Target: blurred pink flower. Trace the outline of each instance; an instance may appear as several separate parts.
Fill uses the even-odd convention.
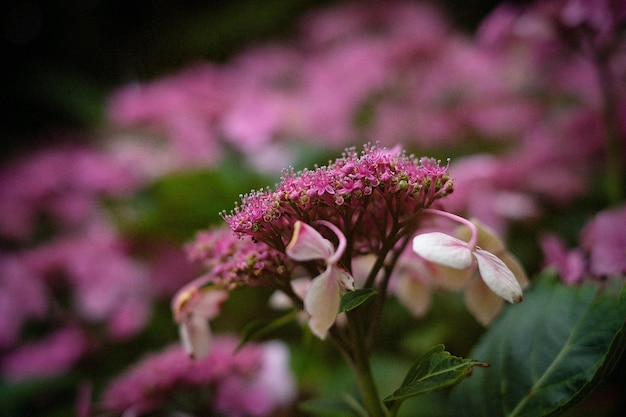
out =
[[[80,330],[76,328],[63,328],[57,330],[48,337],[32,342],[25,343],[11,351],[2,358],[2,373],[9,379],[14,381],[26,379],[52,377],[67,371],[74,366],[87,350],[88,344],[86,335]]]
[[[259,416],[268,415],[278,407],[284,406],[293,401],[295,393],[294,381],[289,370],[288,355],[284,346],[275,342],[264,344],[248,344],[239,350],[235,350],[239,341],[233,337],[220,336],[215,338],[211,351],[205,358],[198,360],[190,359],[182,349],[177,345],[147,356],[110,383],[101,397],[100,407],[105,411],[123,413],[134,416],[147,415],[165,407],[182,407],[171,400],[178,394],[186,393],[197,400],[191,403],[193,408],[189,410],[178,410],[189,413],[204,415],[208,413],[218,411],[230,416]]]
[[[149,317],[152,299],[146,271],[139,262],[131,258],[122,241],[106,222],[92,225],[81,235],[74,237],[63,236],[24,253],[24,260],[31,272],[51,288],[65,285],[69,287],[74,312],[86,323],[107,323],[109,334],[115,338],[123,339],[135,334],[142,329]]]
[[[49,149],[43,149],[24,157],[4,167],[0,173],[0,232],[8,237],[22,240],[30,237],[36,230],[39,216],[48,216],[56,224],[72,227],[89,219],[96,210],[101,196],[115,196],[124,195],[135,189],[138,180],[128,168],[119,164],[105,153],[94,148],[84,147],[58,147]]]
[[[145,127],[155,136],[163,136],[176,154],[187,152],[208,164],[218,162],[224,149],[233,149],[242,154],[258,169],[278,170],[278,163],[270,164],[267,148],[286,165],[299,155],[285,149],[292,141],[314,139],[323,146],[340,149],[360,138],[390,145],[410,141],[416,144],[438,145],[459,142],[476,133],[486,140],[507,140],[523,131],[543,113],[530,93],[534,72],[526,71],[529,67],[479,48],[471,39],[453,28],[438,9],[430,5],[399,1],[384,4],[344,5],[311,13],[302,20],[300,34],[290,42],[260,44],[249,48],[222,65],[205,64],[156,80],[122,88],[111,97],[109,111],[111,122],[120,127],[136,131]],[[210,154],[216,156],[213,160],[205,158]]]
[[[221,115],[229,100],[228,91],[229,81],[216,66],[208,64],[198,64],[173,75],[147,83],[132,84],[119,89],[110,96],[108,107],[108,117],[115,124],[121,127],[143,129],[166,136],[166,142],[175,156],[176,166],[181,168],[185,163],[191,165],[218,162],[221,157],[221,149],[218,145],[214,124],[217,117]]]
[[[543,252],[545,265],[556,269],[563,281],[568,284],[577,284],[586,279],[601,279],[626,274],[626,206],[622,205],[614,208],[601,211],[586,223],[579,235],[580,247],[569,249],[561,238],[553,234],[545,234],[541,239],[541,245]]]
[[[155,297],[170,298],[185,284],[200,275],[201,272],[199,267],[190,261],[184,249],[174,242],[156,242],[155,246],[150,248],[151,257],[147,260],[149,269],[151,291]]]
[[[611,276],[626,273],[626,206],[623,205],[616,208],[600,212],[586,225],[581,233],[581,247],[590,254],[589,265],[591,273],[598,277]]]
[[[486,154],[477,154],[456,159],[450,166],[451,177],[455,179],[455,192],[448,197],[446,207],[451,211],[465,213],[470,216],[477,218],[500,234],[505,234],[509,222],[535,217],[539,212],[539,207],[532,195],[524,190],[523,171],[517,172],[513,169],[516,160],[509,161],[504,158]]]
[[[300,99],[304,108],[305,116],[303,129],[306,134],[324,141],[331,145],[346,144],[353,140],[357,132],[355,120],[361,107],[367,100],[388,84],[389,78],[393,73],[389,65],[387,43],[378,39],[369,39],[365,36],[338,44],[307,57],[301,76],[304,84]]]
[[[569,249],[561,238],[554,234],[546,234],[541,237],[540,242],[544,257],[544,264],[548,267],[555,268],[563,282],[570,285],[576,284],[580,282],[585,278],[586,270],[585,253],[579,249]]]
[[[0,348],[9,347],[13,345],[19,340],[23,326],[27,321],[44,317],[49,307],[48,290],[38,276],[30,271],[18,255],[0,253]]]
[[[435,278],[438,274],[436,271],[437,265],[427,261],[418,255],[412,250],[406,250],[399,259],[394,271],[391,282],[391,291],[406,308],[414,315],[418,317],[423,316],[428,310],[431,304],[432,292],[436,285]]]

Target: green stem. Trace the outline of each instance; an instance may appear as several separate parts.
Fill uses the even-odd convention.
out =
[[[368,328],[368,331],[365,340],[366,346],[371,347],[374,341],[374,337],[377,335],[381,320],[385,303],[387,299],[387,292],[391,276],[399,257],[406,247],[409,242],[408,236],[405,236],[398,247],[392,251],[392,255],[384,269],[385,273],[381,283],[378,287],[378,293],[374,301],[373,310]],[[388,257],[386,253],[384,257]]]
[[[369,361],[369,350],[363,340],[363,333],[360,321],[360,316],[353,311],[348,313],[348,328],[351,340],[352,350],[351,364],[354,370],[365,407],[368,412],[370,417],[384,417],[385,415],[376,385],[374,380]]]

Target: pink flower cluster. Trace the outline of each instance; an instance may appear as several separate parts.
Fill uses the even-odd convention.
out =
[[[98,211],[98,206],[102,198],[127,195],[138,187],[139,178],[128,166],[122,165],[106,153],[88,146],[72,146],[68,145],[39,150],[7,165],[0,172],[0,233],[3,238],[21,241],[31,240],[43,222],[47,221],[57,228],[69,229],[89,222]]]
[[[447,175],[447,168],[434,159],[408,155],[400,148],[388,149],[367,144],[360,153],[353,148],[347,149],[340,158],[325,165],[296,172],[292,169],[284,170],[280,183],[273,189],[267,188],[244,195],[240,204],[228,214],[221,213],[230,228],[215,228],[199,233],[188,247],[189,259],[201,262],[208,272],[202,277],[181,289],[171,302],[175,319],[180,325],[182,339],[190,354],[195,356],[205,354],[211,337],[205,321],[214,318],[225,295],[219,291],[234,289],[241,285],[263,285],[282,291],[296,307],[305,309],[310,317],[309,326],[318,337],[324,339],[336,319],[342,291],[355,291],[351,260],[367,254],[382,260],[404,239],[404,243],[420,227],[422,211],[453,191],[453,183]],[[310,275],[311,280],[305,295],[296,286],[297,273]]]
[[[4,376],[12,380],[53,376],[71,369],[93,346],[93,337],[120,341],[125,340],[141,331],[151,315],[152,297],[145,268],[136,261],[130,258],[116,238],[106,234],[106,230],[100,230],[89,236],[60,239],[35,249],[0,254],[0,341],[0,367]],[[27,326],[35,323],[48,329],[41,333],[26,332]],[[105,331],[98,336],[92,330],[101,327]]]
[[[596,188],[597,178],[603,175],[611,153],[623,160],[626,143],[626,86],[623,75],[624,61],[624,44],[618,28],[624,24],[626,6],[623,1],[604,1],[557,0],[536,2],[524,8],[503,4],[483,21],[476,35],[476,45],[487,54],[497,56],[503,72],[499,75],[519,80],[523,87],[519,92],[519,100],[529,100],[540,109],[540,115],[523,123],[523,127],[503,152],[488,154],[482,152],[456,159],[449,172],[458,179],[458,192],[450,198],[448,208],[477,217],[500,232],[506,232],[509,222],[539,217],[546,207],[562,207]],[[515,115],[510,121],[519,120]]]
[[[136,191],[145,179],[131,166],[122,163],[112,155],[95,146],[66,144],[51,146],[10,162],[0,172],[0,240],[4,243],[0,256],[0,367],[4,376],[10,380],[54,376],[72,369],[83,357],[107,342],[122,342],[142,332],[150,318],[155,297],[171,296],[183,282],[168,272],[169,287],[158,281],[159,271],[168,268],[164,258],[150,266],[133,254],[132,243],[122,236],[110,219],[103,204],[106,199],[124,197]],[[33,325],[43,331],[31,332]]]
[[[65,145],[39,151],[9,163],[0,173],[0,238],[6,244],[0,254],[0,326],[2,335],[0,345],[0,365],[5,376],[11,379],[33,378],[56,375],[73,367],[91,348],[91,329],[103,326],[107,339],[124,340],[138,333],[146,324],[150,314],[152,300],[146,266],[129,256],[129,248],[102,211],[102,201],[107,198],[124,196],[136,189],[139,179],[129,167],[120,164],[109,155],[93,147]],[[26,331],[27,326],[35,322],[49,330],[38,334]]]
[[[194,262],[198,262],[207,270],[208,282],[222,288],[233,289],[239,286],[252,286],[261,285],[273,287],[279,282],[288,282],[293,266],[284,254],[260,242],[254,242],[250,236],[238,237],[229,227],[225,225],[199,232],[192,243],[187,245],[188,258]]]
[[[238,341],[235,337],[222,336],[215,339],[210,353],[202,359],[196,360],[190,359],[180,346],[172,346],[160,352],[149,355],[110,383],[103,394],[101,401],[97,406],[101,411],[127,416],[138,416],[149,415],[157,410],[169,409],[189,415],[204,415],[215,412],[234,417],[254,417],[267,416],[281,407],[288,407],[295,398],[294,380],[289,369],[289,354],[286,346],[278,342],[268,342],[261,344],[249,344],[236,351]]]
[[[365,146],[361,155],[354,149],[347,149],[343,156],[325,166],[299,172],[285,171],[275,190],[265,189],[242,196],[242,203],[229,214],[223,213],[224,218],[234,232],[251,237],[283,252],[294,232],[294,224],[298,220],[311,224],[319,220],[325,220],[333,224],[349,237],[351,254],[378,253],[383,242],[388,240],[391,227],[417,227],[414,223],[419,210],[429,206],[452,191],[453,185],[447,174],[447,167],[430,158],[417,158],[397,148],[389,149],[373,146]]]

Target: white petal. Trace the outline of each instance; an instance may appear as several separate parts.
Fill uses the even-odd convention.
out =
[[[311,317],[309,321],[309,326],[313,333],[321,339],[325,339],[329,328],[333,325],[337,316],[339,310],[341,295],[340,285],[333,275],[333,268],[329,267],[325,272],[313,279],[304,300],[304,308]]]
[[[522,291],[521,287],[512,271],[506,265],[501,259],[489,252],[481,249],[476,249],[474,253],[477,260],[479,270],[481,277],[487,286],[495,293],[506,300],[512,303],[522,301]]]
[[[464,269],[470,266],[472,262],[472,252],[468,247],[467,243],[461,240],[440,232],[434,232],[430,233],[426,233],[415,236],[413,240],[413,251],[426,260],[457,269]]]
[[[317,230],[305,223],[297,221],[294,226],[294,232],[291,240],[286,249],[286,254],[291,258],[297,261],[307,261],[317,259],[322,259],[327,260],[334,254],[335,249],[332,243],[321,235]]]
[[[211,341],[211,334],[208,321],[200,317],[193,315],[189,315],[185,320],[181,322],[179,328],[180,336],[184,349],[192,358],[199,359],[205,357],[209,352]]]

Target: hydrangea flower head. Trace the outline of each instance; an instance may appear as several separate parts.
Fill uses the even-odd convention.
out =
[[[282,252],[293,236],[295,224],[299,220],[309,224],[322,219],[331,223],[347,236],[352,236],[348,250],[355,254],[377,252],[394,224],[404,225],[410,222],[418,211],[451,192],[454,185],[447,175],[447,167],[430,158],[418,158],[406,154],[398,148],[389,149],[366,145],[360,154],[353,148],[347,149],[341,157],[325,166],[318,166],[313,169],[296,172],[292,169],[284,171],[280,182],[274,190],[266,189],[252,192],[242,196],[242,202],[230,213],[222,213],[223,217],[233,230],[241,236],[249,236]]]
[[[183,340],[190,351],[206,352],[210,335],[205,325],[200,326],[198,320],[212,318],[205,311],[203,300],[213,292],[204,288],[214,287],[229,290],[242,286],[262,285],[283,291],[295,306],[304,309],[310,317],[309,326],[315,335],[323,339],[337,318],[342,292],[355,289],[351,268],[352,260],[364,255],[386,256],[402,238],[406,240],[418,228],[420,211],[452,191],[452,183],[447,174],[447,167],[430,158],[418,158],[407,154],[399,148],[389,149],[366,145],[361,153],[352,148],[346,150],[341,157],[327,165],[297,172],[292,169],[284,171],[280,183],[273,189],[267,188],[246,194],[231,213],[221,213],[230,228],[219,227],[198,234],[194,242],[187,247],[191,260],[200,261],[209,272],[197,282],[179,292],[172,303],[175,317],[181,326]],[[309,274],[310,282],[303,297],[294,290],[291,280],[303,277],[294,275],[296,270]]]

